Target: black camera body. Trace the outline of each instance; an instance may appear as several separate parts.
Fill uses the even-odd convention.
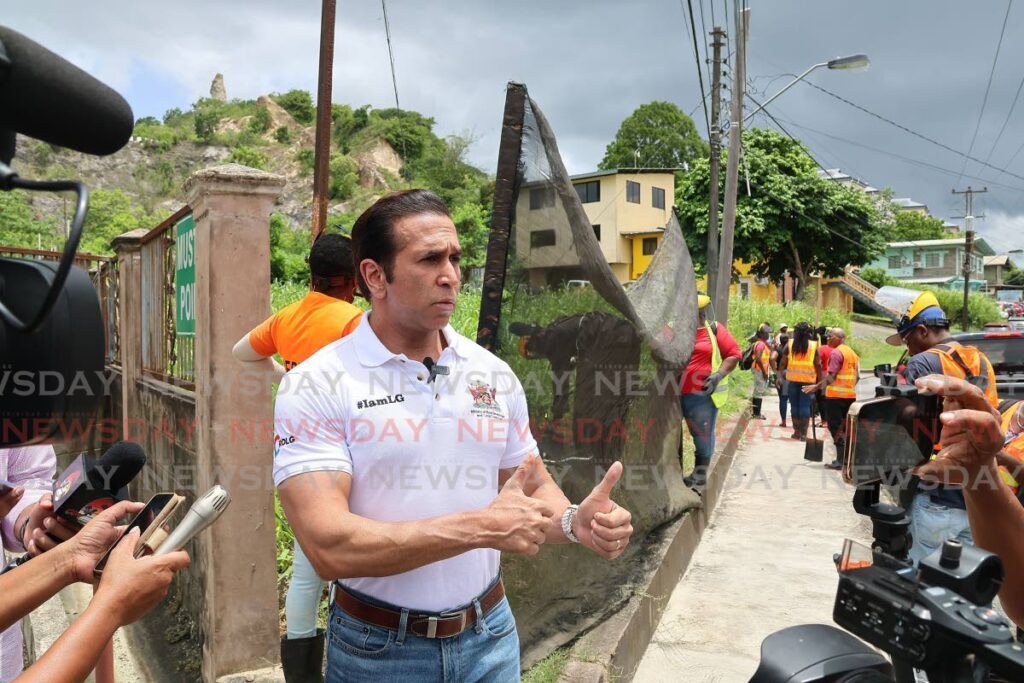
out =
[[[1014,641],[1011,623],[988,605],[1001,584],[1002,566],[998,557],[981,549],[951,541],[935,554],[922,562],[920,579],[915,568],[882,553],[875,553],[875,564],[841,572],[833,614],[836,623],[900,661],[927,672],[953,673],[971,656],[1002,675],[1018,681],[1024,673],[1024,649]],[[929,674],[929,680],[938,681],[943,679]]]

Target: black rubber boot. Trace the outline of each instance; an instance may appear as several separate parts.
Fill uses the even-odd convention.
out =
[[[765,419],[765,417],[762,413],[762,398],[752,398],[752,419]]]
[[[281,660],[286,683],[323,683],[323,665],[325,634],[324,629],[318,629],[316,636],[296,639],[281,638]]]

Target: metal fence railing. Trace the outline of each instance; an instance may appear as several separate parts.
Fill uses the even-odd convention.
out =
[[[73,263],[87,272],[98,294],[105,333],[105,363],[120,364],[120,350],[118,320],[118,306],[117,261],[113,257],[84,253],[76,253]],[[0,257],[7,257],[42,260],[57,262],[62,258],[62,251],[55,251],[5,246],[0,246]]]
[[[194,338],[190,335],[179,335],[176,328],[177,296],[175,281],[177,265],[176,252],[175,227],[190,215],[190,208],[185,206],[140,238],[141,276],[142,368],[143,374],[193,390],[195,381]]]

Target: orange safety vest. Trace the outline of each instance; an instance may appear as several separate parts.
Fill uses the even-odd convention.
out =
[[[756,344],[761,344],[761,350],[756,355],[757,361],[759,361],[761,367],[766,371],[770,371],[769,361],[770,351],[767,342],[759,340],[754,343]],[[758,366],[755,362],[755,368]]]
[[[809,341],[807,352],[802,355],[796,355],[793,350],[793,340],[788,341],[788,360],[786,372],[786,379],[791,382],[808,383],[814,383],[817,379],[814,362],[817,352],[818,343],[813,341]]]
[[[856,387],[859,377],[859,358],[852,348],[845,344],[841,344],[832,351],[842,355],[843,360],[834,383],[828,385],[825,390],[826,398],[851,399],[856,399]]]
[[[1004,445],[1003,450],[1012,457],[1020,462],[1024,462],[1024,433],[1021,433]],[[1001,430],[1003,434],[1007,434],[1021,401],[1015,401],[1005,410],[1001,413]],[[1020,485],[1013,477],[1007,469],[999,465],[999,472],[1002,478],[1016,495]]]
[[[947,342],[929,349],[925,352],[939,355],[942,367],[942,375],[967,380],[980,385],[986,397],[993,408],[997,408],[999,404],[996,386],[995,374],[990,362],[984,354],[976,348],[962,345],[957,342]]]

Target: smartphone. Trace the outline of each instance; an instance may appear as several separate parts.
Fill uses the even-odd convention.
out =
[[[927,461],[931,456],[933,444],[938,441],[939,429],[936,397],[921,396],[907,391],[900,395],[891,395],[855,402],[851,407],[847,417],[847,439],[844,457],[843,478],[847,484],[858,485],[881,481],[895,485],[900,474]]]
[[[143,547],[146,541],[170,516],[181,502],[183,497],[173,493],[158,493],[152,497],[142,510],[135,516],[125,529],[122,539],[134,528],[139,528],[141,533],[136,552]],[[101,574],[110,554],[119,542],[115,542],[104,554],[97,563],[94,569],[94,573],[98,578]]]

